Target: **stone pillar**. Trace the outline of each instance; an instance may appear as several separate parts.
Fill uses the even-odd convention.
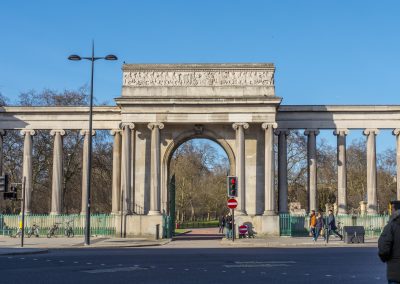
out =
[[[363,215],[367,215],[366,214],[367,209],[366,211],[367,203],[368,202],[362,201],[359,202],[360,206],[360,215],[365,216]]]
[[[235,214],[240,215],[246,215],[246,209],[245,202],[246,198],[245,177],[245,145],[244,130],[249,128],[249,123],[234,123],[232,126],[235,131],[236,129],[236,175],[238,178],[238,205],[236,209]]]
[[[317,192],[317,162],[316,141],[316,137],[319,133],[319,130],[315,129],[308,129],[303,133],[308,136],[307,142],[307,146],[308,178],[308,190],[309,202],[308,211],[314,210],[318,211]]]
[[[33,141],[32,136],[36,134],[35,130],[29,129],[25,129],[21,131],[21,134],[24,135],[24,143],[23,166],[23,177],[26,177],[25,186],[25,213],[30,215],[31,211],[31,202],[32,188],[33,190],[32,183],[33,185],[32,176],[32,143]]]
[[[123,196],[122,208],[123,214],[127,215],[128,214],[132,214],[131,203],[131,192],[130,188],[131,184],[131,131],[136,126],[132,123],[121,123],[122,135],[122,139],[121,162],[121,193]]]
[[[288,192],[287,169],[287,137],[289,134],[289,130],[285,129],[279,129],[274,132],[278,137],[278,195],[279,195],[278,199],[279,213],[289,213],[288,206]]]
[[[377,214],[377,183],[376,160],[376,135],[378,135],[379,131],[378,129],[365,129],[363,134],[367,136],[367,203],[368,201],[367,208],[367,213],[371,215]]]
[[[348,129],[337,129],[332,133],[337,136],[337,172],[338,176],[337,181],[338,195],[337,193],[338,214],[347,214],[347,183],[346,160],[346,136],[349,132]]]
[[[114,136],[113,151],[113,159],[112,182],[112,209],[111,214],[120,214],[121,206],[120,207],[121,201],[121,145],[121,130],[110,130],[110,134]]]
[[[275,200],[275,185],[274,181],[275,171],[274,143],[274,128],[276,128],[276,123],[263,123],[262,128],[265,132],[265,173],[264,171],[265,181],[264,189],[265,195],[265,209],[263,215],[276,215]]]
[[[164,128],[164,123],[149,123],[148,127],[151,131],[151,178],[150,187],[151,191],[150,198],[150,210],[147,215],[160,215],[160,155],[160,130]]]
[[[49,133],[54,136],[53,155],[53,161],[52,184],[52,193],[51,206],[51,210],[50,215],[56,215],[61,214],[62,210],[62,201],[63,179],[63,141],[62,136],[66,135],[64,130],[53,130]]]
[[[88,165],[89,139],[89,130],[80,130],[80,135],[84,136],[83,152],[82,161],[82,190],[81,215],[85,215],[87,211],[87,204],[86,206],[88,190],[87,185],[88,169]],[[94,130],[92,130],[92,137],[96,134]]]
[[[0,175],[3,175],[4,174],[3,169],[3,139],[6,134],[5,130],[1,129],[0,130]],[[2,199],[2,194],[1,197]]]
[[[392,134],[396,136],[396,145],[397,145],[396,149],[397,149],[396,153],[397,171],[396,182],[397,180],[397,196],[396,200],[400,200],[400,129],[394,129]]]

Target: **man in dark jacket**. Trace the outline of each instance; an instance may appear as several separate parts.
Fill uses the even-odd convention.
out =
[[[378,241],[379,256],[382,261],[387,263],[387,275],[388,283],[400,283],[400,201],[392,201],[391,204],[392,210],[392,214],[388,223],[385,227]]]
[[[333,233],[337,235],[342,240],[343,240],[343,236],[339,233],[337,232],[337,228],[336,224],[335,217],[332,210],[329,210],[328,220],[327,221],[328,231],[326,236],[328,239],[329,240],[330,233]]]

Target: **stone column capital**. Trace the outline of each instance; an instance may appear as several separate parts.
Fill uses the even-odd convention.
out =
[[[287,136],[288,136],[290,132],[289,129],[285,129],[279,128],[275,130],[275,135],[279,135],[281,134]]]
[[[316,136],[321,132],[317,129],[307,129],[304,131],[304,135],[308,136],[312,133]]]
[[[269,128],[276,129],[277,127],[277,123],[262,123],[261,127],[263,128],[261,129],[267,130]]]
[[[393,135],[398,136],[400,133],[400,128],[397,128],[393,130],[392,133]]]
[[[120,126],[120,129],[123,129],[127,127],[132,130],[133,129],[135,128],[135,124],[130,122],[121,122],[119,126]]]
[[[6,131],[4,129],[0,129],[0,136],[5,136],[6,135]]]
[[[20,133],[25,136],[25,135],[29,135],[33,136],[36,135],[36,131],[32,129],[22,129]]]
[[[89,130],[88,129],[84,129],[80,131],[80,135],[85,136],[89,134]],[[95,136],[96,135],[96,131],[94,130],[92,130],[92,136]]]
[[[147,127],[151,130],[153,130],[155,128],[161,129],[160,130],[164,128],[164,124],[160,122],[150,122],[152,123],[148,123]]]
[[[371,134],[378,135],[379,133],[379,129],[375,128],[368,128],[364,130],[363,133],[364,135],[369,136]]]
[[[110,131],[110,135],[115,136],[117,134],[121,134],[122,132],[122,130],[120,129],[113,129],[111,130]]]
[[[63,136],[65,135],[65,130],[59,129],[55,130],[51,130],[50,133],[51,136],[55,136],[58,132],[61,136]]]
[[[243,129],[247,129],[249,128],[249,124],[244,122],[239,122],[241,123],[234,123],[233,122],[232,127],[234,130],[238,130],[241,126]]]
[[[349,134],[349,130],[345,128],[341,129],[336,129],[333,131],[333,135],[338,136],[345,136]]]

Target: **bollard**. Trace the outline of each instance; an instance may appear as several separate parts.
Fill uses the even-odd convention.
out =
[[[159,240],[159,233],[160,225],[158,224],[156,224],[156,228],[155,237],[156,240]]]

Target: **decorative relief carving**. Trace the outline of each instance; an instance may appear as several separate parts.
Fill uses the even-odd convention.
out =
[[[123,75],[123,85],[126,86],[142,87],[161,86],[230,86],[274,86],[273,71],[129,71],[125,71]]]

